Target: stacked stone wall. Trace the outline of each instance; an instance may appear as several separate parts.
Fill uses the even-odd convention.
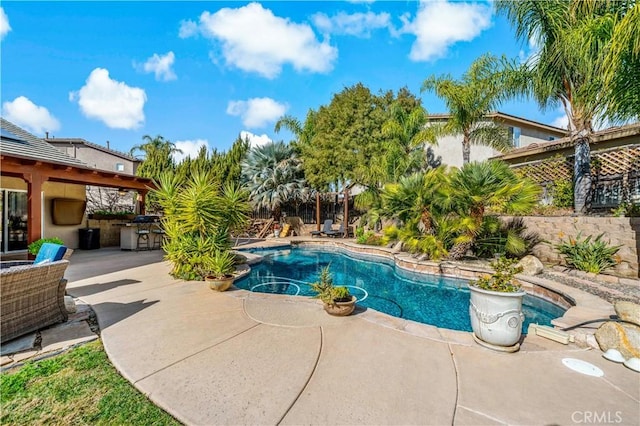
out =
[[[529,231],[536,233],[545,241],[534,247],[533,254],[543,262],[549,264],[564,264],[564,259],[554,247],[563,240],[567,241],[569,237],[577,237],[581,232],[581,239],[590,235],[594,237],[604,233],[603,240],[612,245],[620,245],[621,247],[617,254],[618,265],[604,272],[610,274],[623,277],[634,278],[639,278],[640,228],[640,217],[618,217],[564,216],[525,216],[523,220]],[[512,217],[503,216],[506,221]]]
[[[88,228],[100,228],[100,247],[109,247],[120,246],[120,231],[124,222],[122,219],[104,220],[88,219]]]

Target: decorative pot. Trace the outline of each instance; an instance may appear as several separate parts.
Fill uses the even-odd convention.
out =
[[[485,290],[469,285],[470,293],[470,305],[469,310],[473,332],[477,340],[499,347],[510,347],[518,350],[524,316],[522,309],[522,302],[525,292],[501,292]]]
[[[280,234],[280,229],[275,229],[274,232],[274,236],[275,238],[279,238]]]
[[[354,310],[357,299],[355,296],[351,296],[351,299],[346,301],[336,301],[332,304],[324,303],[324,307],[325,311],[331,315],[338,316],[347,316],[351,314]]]
[[[225,291],[230,288],[235,279],[234,275],[228,275],[223,278],[219,278],[212,276],[205,276],[205,280],[209,285],[210,289],[216,291],[221,292]]]

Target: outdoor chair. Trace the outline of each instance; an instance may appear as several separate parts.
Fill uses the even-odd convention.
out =
[[[323,227],[321,231],[311,231],[311,236],[320,236],[323,234],[328,235],[333,232],[332,227],[333,221],[330,219],[328,219],[324,221]]]
[[[152,248],[150,238],[151,235],[150,224],[138,224],[135,232],[136,236],[136,251],[145,250],[151,250]]]
[[[151,231],[153,235],[153,242],[152,249],[160,249],[162,248],[162,244],[166,236],[166,233],[162,227],[156,224],[155,223],[152,227]]]
[[[2,343],[52,324],[66,321],[68,317],[64,301],[65,290],[67,282],[63,277],[66,269],[69,264],[69,260],[59,260],[37,264],[7,267],[0,270],[0,334]]]
[[[35,259],[33,260],[13,260],[0,262],[0,269],[11,268],[11,267],[42,264],[49,262],[53,262],[64,259],[68,261],[74,250],[62,245],[51,243],[43,243]]]
[[[337,231],[333,230],[329,231],[330,232],[325,232],[326,235],[330,237],[343,237],[345,233],[344,223],[343,221],[340,225],[339,229]]]

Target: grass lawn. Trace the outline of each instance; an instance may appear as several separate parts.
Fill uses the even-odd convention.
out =
[[[152,403],[119,374],[109,361],[100,341],[98,340],[49,359],[28,363],[18,369],[5,372],[0,375],[0,399],[1,411],[0,424],[83,424],[180,425],[177,421]]]

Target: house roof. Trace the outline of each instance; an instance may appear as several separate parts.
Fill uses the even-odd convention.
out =
[[[114,150],[106,147],[86,140],[81,138],[59,138],[45,138],[45,141],[51,144],[69,144],[84,145],[100,151],[105,152],[124,159],[135,162],[140,162],[142,161],[134,157],[129,154]]]
[[[12,123],[4,118],[0,117],[0,122],[2,131],[0,135],[0,152],[5,155],[21,158],[60,164],[84,167],[89,167],[85,163],[77,159],[71,157],[60,151],[51,145],[45,142],[45,140],[37,137]]]
[[[524,118],[501,112],[497,111],[486,114],[487,118],[506,120],[512,121],[546,130],[546,131],[558,134],[560,136],[565,136],[568,130],[535,121]],[[447,113],[436,113],[434,114],[429,114],[428,119],[447,119],[451,117],[451,114]]]
[[[573,146],[574,143],[569,136],[559,139],[547,142],[533,143],[520,148],[513,149],[507,153],[494,157],[506,160],[552,151],[555,151]],[[637,135],[640,135],[640,122],[608,128],[594,133],[592,137],[592,143],[600,142]]]

